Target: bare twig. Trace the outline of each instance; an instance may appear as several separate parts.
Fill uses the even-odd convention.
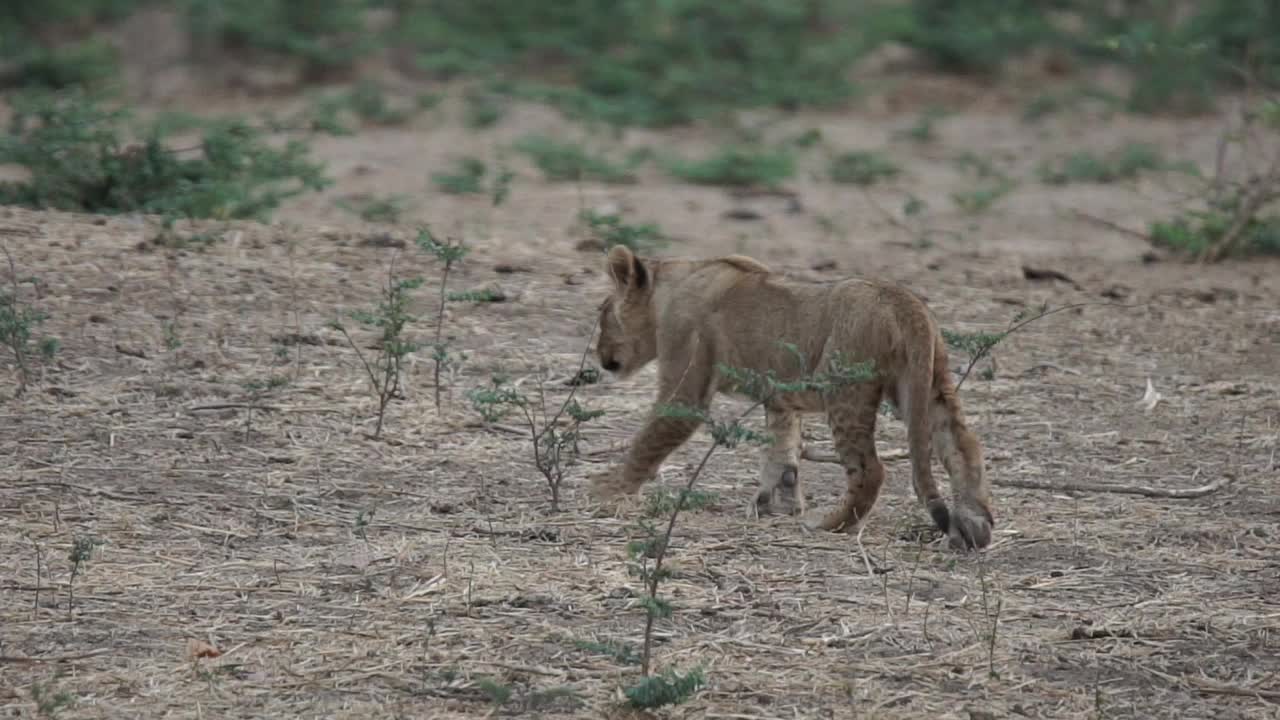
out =
[[[1122,226],[1116,223],[1077,209],[1071,209],[1071,214],[1077,218],[1142,240],[1148,243],[1151,239],[1148,234]]]

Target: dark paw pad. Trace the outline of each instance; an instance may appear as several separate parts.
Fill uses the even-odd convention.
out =
[[[951,545],[958,549],[966,550],[981,549],[987,547],[991,542],[993,524],[989,511],[958,507],[952,517],[952,526],[949,533]]]

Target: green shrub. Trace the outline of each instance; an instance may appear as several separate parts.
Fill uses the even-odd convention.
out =
[[[267,145],[261,131],[236,118],[207,123],[201,143],[195,148],[169,149],[154,128],[145,129],[142,142],[130,144],[124,128],[131,115],[125,110],[108,110],[82,93],[39,93],[24,93],[13,98],[14,113],[7,131],[0,139],[0,162],[23,166],[30,172],[27,180],[0,182],[0,202],[34,207],[104,213],[137,212],[156,213],[171,218],[264,218],[285,199],[309,190],[318,190],[329,184],[321,165],[307,160],[308,146],[294,139],[278,150]]]
[[[1216,208],[1208,211],[1190,212],[1171,220],[1152,222],[1149,235],[1153,244],[1190,256],[1197,256],[1219,241],[1234,222],[1234,215],[1226,208]],[[1280,255],[1280,217],[1252,217],[1245,222],[1237,247],[1236,255]]]

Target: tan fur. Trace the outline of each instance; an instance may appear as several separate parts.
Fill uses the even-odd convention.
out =
[[[875,423],[882,398],[896,406],[907,425],[915,493],[940,528],[960,547],[986,547],[994,524],[980,443],[967,427],[947,364],[947,353],[939,329],[924,302],[901,285],[857,279],[818,283],[785,277],[752,258],[737,255],[705,260],[640,259],[621,245],[610,250],[606,266],[614,287],[601,306],[597,356],[604,369],[626,378],[656,359],[658,363],[658,398],[643,428],[638,432],[621,467],[593,483],[592,494],[601,499],[637,492],[656,472],[662,461],[697,430],[697,420],[660,416],[658,406],[677,404],[707,409],[715,393],[732,391],[716,364],[773,373],[783,381],[831,371],[833,358],[847,363],[871,360],[878,374],[873,381],[840,386],[828,393],[808,392],[777,396],[766,407],[766,423],[775,440],[763,453],[756,509],[767,510],[777,494],[787,512],[804,512],[804,495],[798,474],[801,414],[825,413],[849,483],[842,504],[815,524],[823,529],[857,531],[877,499],[886,473],[873,444]],[[950,512],[932,475],[931,453],[935,453],[951,478],[954,499]],[[805,366],[783,343],[799,348]]]

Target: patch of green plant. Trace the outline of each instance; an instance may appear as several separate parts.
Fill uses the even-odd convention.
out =
[[[500,706],[505,704],[510,701],[512,694],[512,688],[493,679],[485,677],[477,679],[474,684],[476,688],[494,704]]]
[[[371,310],[352,311],[349,315],[361,325],[379,334],[375,353],[368,359],[340,320],[331,322],[330,327],[341,333],[349,346],[356,354],[364,369],[377,403],[377,419],[373,438],[381,437],[386,410],[391,401],[399,396],[405,358],[417,349],[418,345],[404,338],[405,328],[417,318],[409,313],[412,291],[423,285],[423,279],[419,277],[404,279],[396,278],[393,267],[389,272],[386,284],[382,289],[379,303]]]
[[[37,359],[52,360],[60,345],[55,337],[45,336],[36,341],[36,331],[48,318],[48,314],[22,300],[19,294],[21,283],[14,263],[6,248],[4,252],[8,263],[9,283],[0,287],[0,343],[8,349],[12,356],[18,373],[18,383],[14,396],[21,396],[30,382],[33,361]]]
[[[657,224],[649,223],[626,223],[619,214],[597,212],[591,208],[581,211],[579,216],[586,224],[592,235],[602,243],[606,250],[614,245],[623,245],[636,252],[647,252],[666,244],[669,240]]]
[[[25,180],[0,182],[0,203],[95,213],[146,212],[173,218],[264,219],[284,200],[304,192],[322,189],[330,183],[321,164],[308,160],[308,145],[292,139],[280,150],[268,144],[262,131],[237,118],[209,123],[198,146],[174,149],[165,145],[163,136],[152,127],[140,143],[130,143],[125,128],[128,111],[106,108],[82,93],[28,92],[12,97],[13,113],[6,133],[0,137],[0,163],[22,166],[29,172]]]
[[[517,412],[525,427],[532,446],[535,465],[546,481],[550,490],[552,512],[559,512],[560,491],[565,474],[577,461],[580,455],[579,443],[583,425],[603,416],[604,411],[586,409],[575,399],[576,385],[553,415],[549,413],[545,400],[545,379],[540,377],[537,395],[531,398],[510,385],[505,377],[494,376],[489,386],[470,390],[467,394],[474,408],[486,422],[494,422],[513,410]],[[585,352],[578,371],[585,367]]]
[[[845,184],[854,184],[862,186],[870,186],[884,179],[896,177],[900,172],[900,168],[894,163],[878,153],[867,151],[849,151],[837,155],[830,161],[829,176],[835,182]]]
[[[1135,178],[1143,171],[1168,169],[1176,167],[1165,160],[1156,146],[1141,142],[1130,142],[1100,157],[1085,150],[1057,156],[1041,164],[1038,171],[1040,179],[1046,184],[1061,185],[1076,182],[1109,183]]]
[[[585,640],[573,640],[574,647],[587,652],[606,656],[623,665],[634,665],[639,664],[641,659],[634,645],[625,642],[610,640],[601,641]]]
[[[730,145],[719,148],[705,158],[697,160],[674,159],[666,162],[666,169],[672,175],[686,182],[702,185],[745,187],[751,186],[776,187],[793,175],[795,170],[795,158],[789,150],[784,148],[770,149],[744,145]]]
[[[668,515],[675,509],[681,493],[675,493],[665,488],[659,488],[648,494],[645,500],[644,516],[653,517]],[[719,496],[713,492],[694,489],[685,494],[684,501],[684,510],[696,512],[713,507],[719,500]]]
[[[488,194],[493,206],[501,205],[509,195],[511,183],[515,178],[515,173],[505,166],[499,157],[499,164],[490,181],[485,181],[490,169],[482,160],[469,156],[465,156],[456,159],[452,170],[432,173],[431,182],[440,190],[448,194]]]
[[[394,224],[398,223],[409,202],[409,197],[402,194],[396,194],[383,197],[369,196],[354,196],[338,199],[334,204],[342,209],[357,215],[364,220],[369,222]]]
[[[554,181],[568,181],[591,180],[614,184],[623,184],[636,182],[633,172],[635,162],[617,163],[603,156],[590,152],[580,144],[535,134],[523,137],[514,144],[515,149],[529,157],[546,179]]]
[[[700,667],[696,667],[687,673],[681,673],[669,668],[659,674],[647,676],[625,690],[625,695],[632,706],[639,708],[651,709],[683,703],[690,699],[706,685],[705,677]]]
[[[31,698],[35,702],[37,714],[41,717],[48,718],[56,718],[62,710],[74,707],[76,700],[75,695],[68,691],[55,689],[53,680],[45,683],[34,682],[30,689]]]

